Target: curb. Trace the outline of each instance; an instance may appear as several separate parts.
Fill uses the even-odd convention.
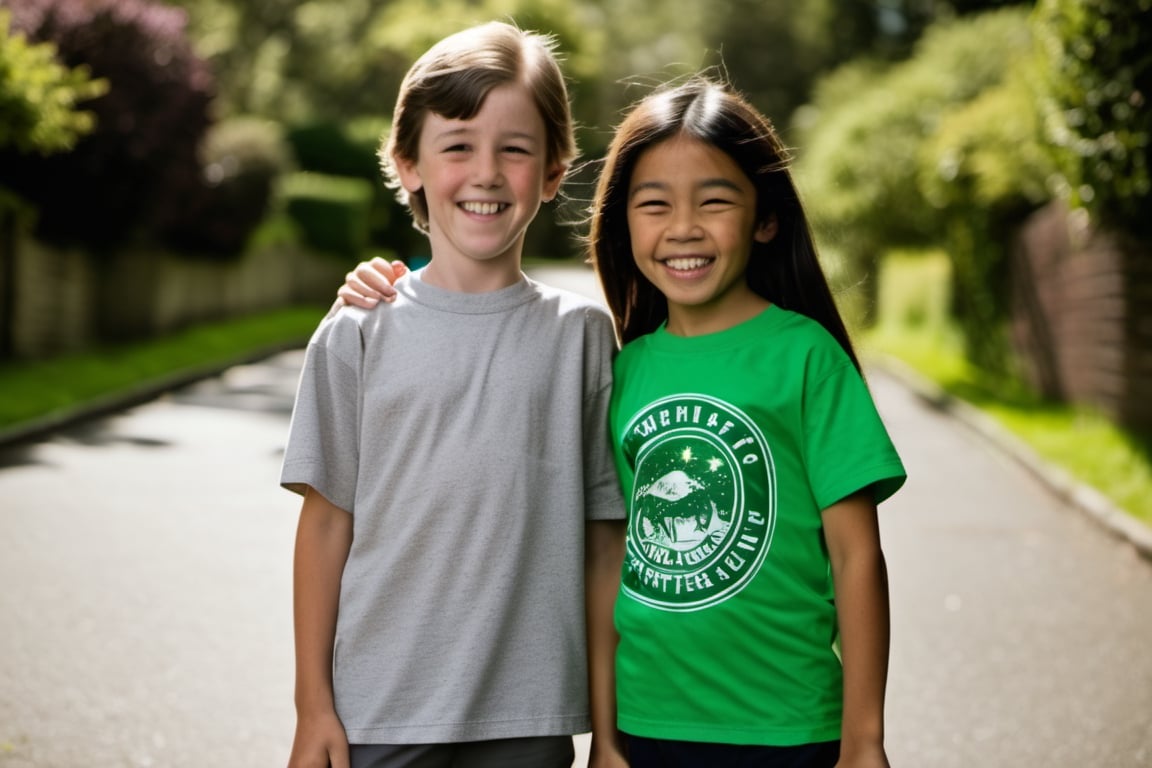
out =
[[[1113,535],[1131,544],[1140,555],[1152,563],[1152,528],[1115,504],[1096,489],[1076,480],[1063,470],[1045,462],[1035,451],[989,416],[968,403],[949,394],[902,362],[888,356],[875,356],[867,361],[873,366],[896,380],[929,406],[953,417],[1031,473],[1058,499],[1088,516]]]
[[[305,342],[287,342],[276,344],[223,361],[187,369],[151,380],[132,388],[96,398],[75,407],[63,409],[5,428],[0,428],[0,449],[44,438],[52,433],[83,422],[102,417],[151,401],[169,392],[218,375],[235,366],[254,363],[271,357],[282,352],[300,348]]]

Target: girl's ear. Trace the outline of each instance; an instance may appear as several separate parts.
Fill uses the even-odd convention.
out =
[[[568,169],[566,165],[559,164],[552,167],[548,170],[543,182],[542,193],[542,200],[546,203],[550,202],[557,196],[561,184]]]
[[[413,194],[420,191],[423,185],[422,179],[419,174],[416,161],[403,157],[398,154],[393,154],[392,159],[402,185],[406,191]]]
[[[766,220],[759,223],[754,232],[754,241],[761,243],[767,243],[774,239],[778,231],[778,220],[776,214],[772,212]]]

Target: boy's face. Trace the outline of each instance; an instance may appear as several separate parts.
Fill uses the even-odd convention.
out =
[[[470,120],[452,120],[433,113],[426,115],[419,142],[418,160],[395,159],[401,181],[410,194],[422,190],[426,198],[433,259],[445,268],[454,264],[466,270],[482,262],[519,263],[525,231],[537,213],[541,203],[556,196],[563,174],[563,166],[549,166],[546,157],[546,135],[544,122],[527,90],[519,84],[507,84],[490,90],[479,112]]]

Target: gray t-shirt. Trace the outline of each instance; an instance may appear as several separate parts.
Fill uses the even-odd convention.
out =
[[[418,271],[397,282],[397,301],[372,311],[344,308],[321,324],[309,343],[280,482],[299,493],[308,485],[353,515],[354,538],[342,581],[334,663],[336,706],[351,743],[435,743],[578,733],[588,730],[583,585],[584,528],[586,520],[623,518],[625,512],[608,439],[607,416],[615,342],[610,317],[590,300],[529,280],[492,293],[470,294],[447,291],[422,281]]]

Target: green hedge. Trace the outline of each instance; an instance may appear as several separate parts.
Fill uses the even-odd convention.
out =
[[[360,258],[368,245],[368,233],[374,193],[372,184],[364,179],[307,172],[296,172],[285,177],[282,190],[288,215],[299,225],[306,243],[318,250],[352,258]]]

